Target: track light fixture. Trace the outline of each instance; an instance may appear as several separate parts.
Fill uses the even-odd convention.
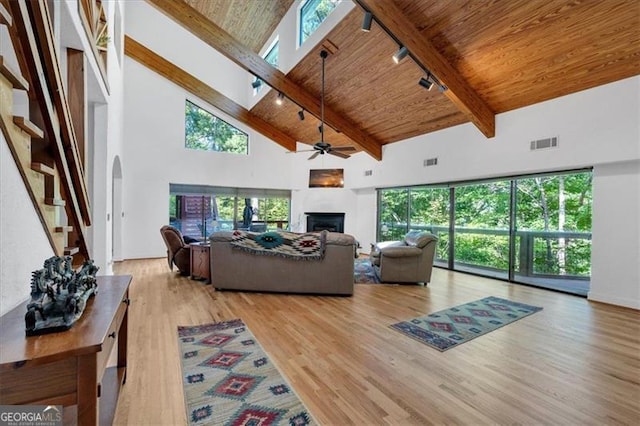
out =
[[[253,89],[258,89],[262,84],[262,80],[257,77],[256,77],[252,83],[251,84]]]
[[[365,32],[369,32],[370,31],[372,22],[373,16],[371,12],[365,11],[365,12],[361,29]]]
[[[437,86],[440,92],[444,92],[448,90],[447,86],[438,80],[435,76],[431,74],[430,70],[415,57],[409,51],[395,35],[371,13],[363,3],[362,0],[352,0],[356,3],[364,10],[364,16],[362,26],[363,31],[368,32],[373,21],[375,21],[382,30],[399,45],[399,49],[393,56],[393,60],[397,65],[408,55],[428,76],[420,79],[419,84],[428,90],[432,89],[434,85]]]
[[[281,92],[279,92],[276,99],[276,104],[278,105],[282,105],[285,97],[283,93]]]
[[[301,109],[298,113],[298,116],[300,121],[304,121],[305,117],[304,114],[304,110]]]
[[[399,50],[393,55],[393,59],[396,64],[400,63],[408,54],[409,52],[407,48],[403,46],[401,46]]]
[[[419,82],[419,85],[423,87],[427,90],[429,91],[433,88],[434,84],[431,74],[428,74],[426,78],[424,77],[421,78]]]

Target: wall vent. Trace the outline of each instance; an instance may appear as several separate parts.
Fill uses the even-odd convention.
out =
[[[530,143],[530,149],[531,151],[543,149],[554,148],[558,147],[558,137],[550,137],[552,138],[548,138],[532,141]]]
[[[372,176],[373,172],[372,170],[365,170],[364,172],[364,176]]]
[[[436,157],[432,158],[426,159],[423,161],[423,166],[426,167],[430,166],[434,166],[438,164],[438,158]]]

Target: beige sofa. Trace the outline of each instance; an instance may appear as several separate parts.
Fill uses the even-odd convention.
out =
[[[231,246],[232,232],[215,232],[210,235],[211,281],[215,288],[222,289],[274,292],[352,295],[354,287],[354,257],[356,241],[353,236],[346,234],[327,232],[325,254],[321,260],[298,260],[268,255],[259,255],[241,250]]]
[[[422,283],[426,284],[430,281],[436,246],[438,239],[435,235],[425,232],[411,231],[405,235],[402,241],[379,242],[374,246],[370,256],[371,263],[382,282],[405,283]]]

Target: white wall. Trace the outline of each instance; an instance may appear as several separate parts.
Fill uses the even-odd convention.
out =
[[[0,316],[29,299],[31,272],[42,268],[44,260],[54,255],[54,253],[9,149],[3,134],[0,133],[0,284]]]
[[[292,156],[285,154],[286,150],[243,124],[221,112],[133,60],[125,58],[124,132],[124,159],[127,165],[125,172],[124,192],[125,206],[123,256],[128,259],[133,258],[162,257],[167,252],[159,232],[160,227],[168,223],[169,183],[258,188],[290,189]],[[249,155],[201,151],[185,149],[185,102],[186,98],[249,134]]]
[[[601,165],[594,167],[593,196],[593,210],[592,273],[589,299],[640,309],[640,160],[618,163]]]
[[[248,93],[247,89],[250,85],[247,72],[176,23],[145,1],[126,1],[125,31],[127,35],[197,78],[215,89],[238,104],[246,108]]]

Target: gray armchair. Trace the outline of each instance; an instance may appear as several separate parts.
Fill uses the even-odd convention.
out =
[[[400,241],[380,242],[375,244],[370,255],[371,263],[382,282],[413,283],[422,283],[427,284],[430,280],[438,237],[427,232],[411,231]]]

